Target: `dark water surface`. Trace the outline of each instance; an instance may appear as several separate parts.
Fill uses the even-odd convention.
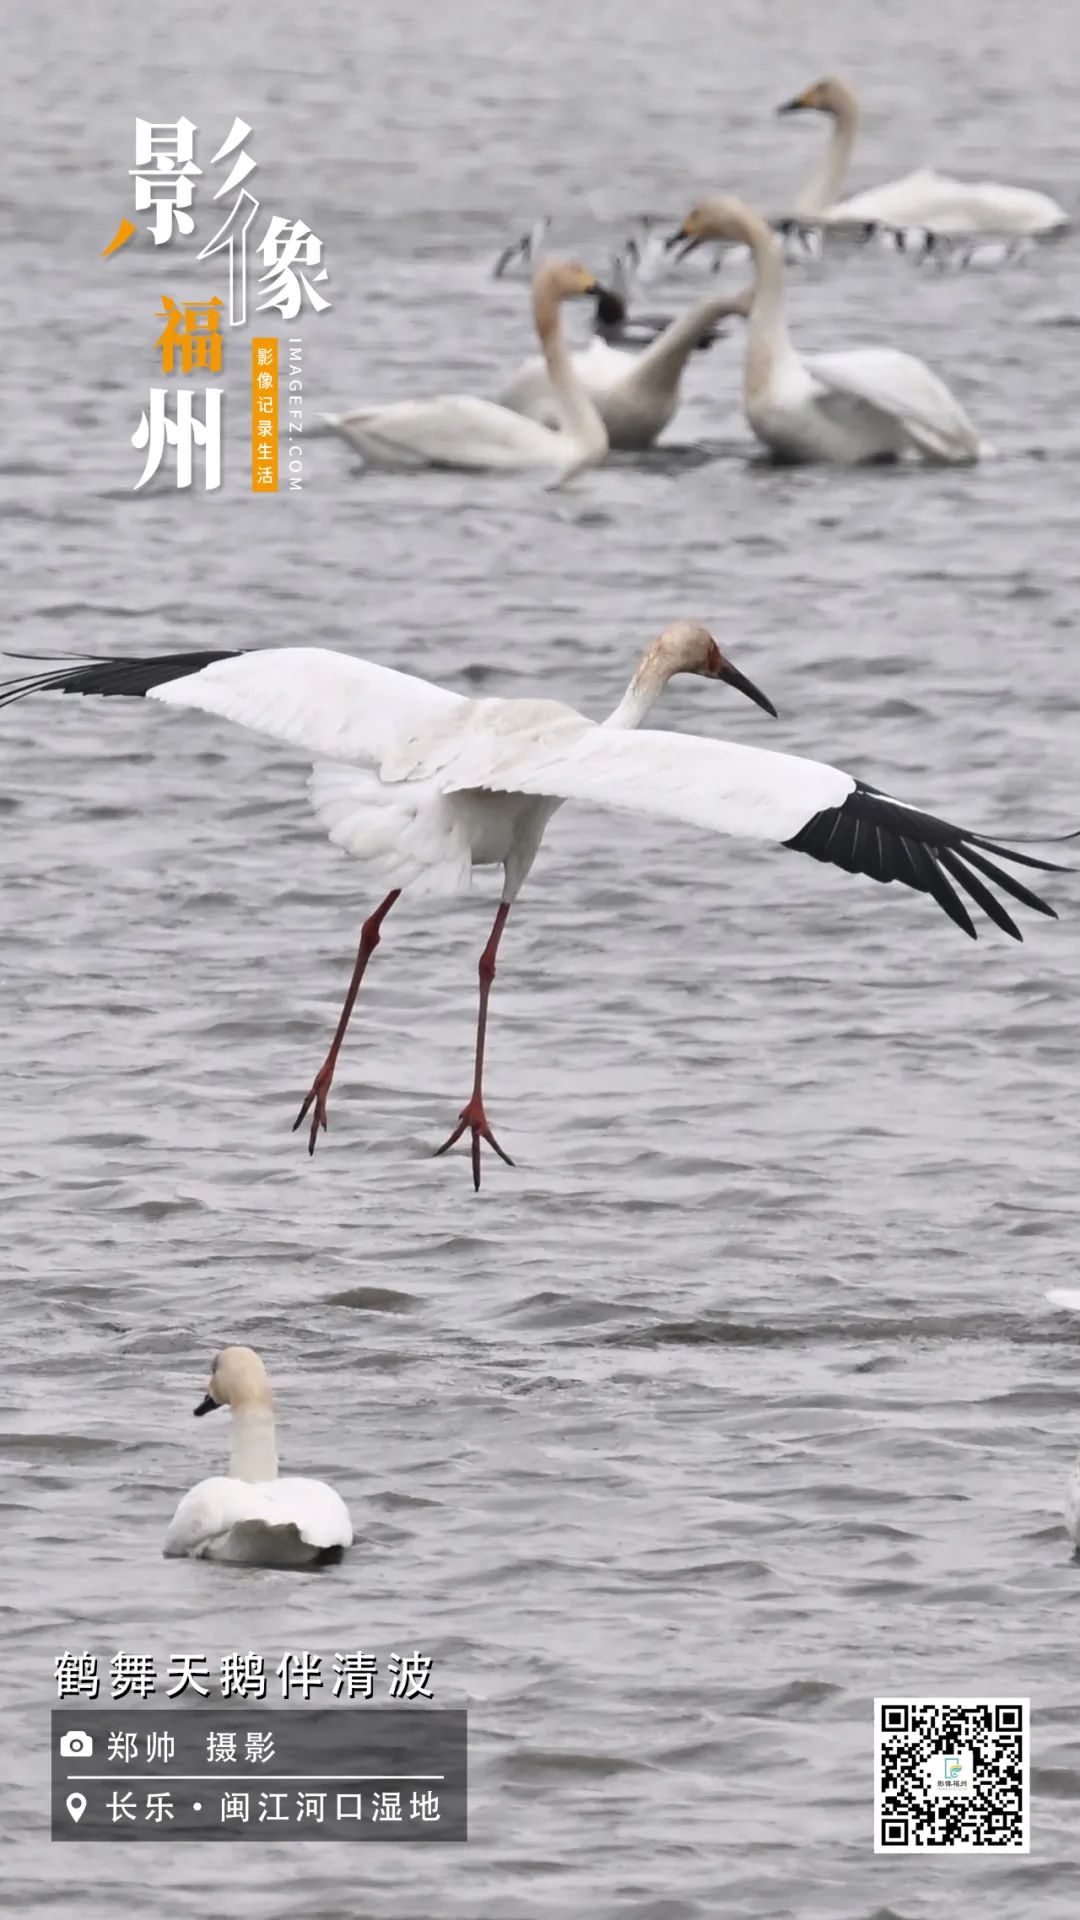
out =
[[[300,757],[206,719],[77,701],[28,704],[0,716],[4,902],[2,1168],[6,1903],[10,1914],[257,1920],[666,1920],[1075,1915],[1080,1894],[1076,1653],[1080,1584],[1060,1523],[1064,1473],[1080,1427],[1078,1330],[1044,1304],[1047,1287],[1075,1284],[1080,878],[1046,880],[1063,918],[970,945],[929,903],[775,852],[585,810],[561,813],[508,931],[493,1007],[489,1112],[518,1167],[491,1164],[477,1199],[463,1159],[431,1159],[469,1087],[476,960],[495,898],[402,907],[385,929],[314,1162],[288,1127],[329,1037],[370,882],[327,846],[308,812]],[[524,290],[486,278],[497,247],[543,207],[573,244],[643,208],[679,214],[703,188],[733,186],[781,208],[823,135],[770,117],[773,105],[832,67],[859,79],[868,114],[854,181],[884,180],[923,162],[1045,186],[1072,207],[1080,161],[1067,8],[641,5],[255,6],[4,7],[4,630],[13,646],[124,651],[313,640],[421,671],[460,689],[555,694],[602,713],[665,620],[696,613],[779,706],[779,724],[704,683],[676,683],[663,723],[825,757],[978,828],[1031,833],[1077,826],[1077,252],[1068,241],[1000,275],[929,276],[880,258],[792,277],[795,331],[808,348],[886,339],[923,353],[958,390],[1000,456],[975,472],[773,473],[755,464],[738,408],[738,341],[702,357],[671,441],[711,456],[623,461],[554,496],[520,480],[357,475],[343,447],[311,443],[303,494],[256,501],[245,488],[243,352],[231,342],[229,476],[219,496],[131,493],[141,457],[127,444],[154,376],[158,301],[216,290],[179,252],[96,257],[130,204],[131,118],[193,118],[210,153],[238,112],[251,122],[262,195],[324,236],[334,307],[303,325],[309,410],[441,390],[491,391],[528,348]],[[431,1652],[440,1700],[472,1709],[472,1843],[464,1850],[50,1848],[45,1714],[55,1654],[357,1648]],[[871,1854],[870,1699],[910,1691],[1031,1695],[1036,1803],[1030,1860],[881,1861]],[[212,1353],[228,1339],[257,1346],[278,1388],[284,1465],[333,1479],[353,1510],[357,1548],[318,1580],[162,1561],[159,1544],[178,1493],[221,1461],[226,1435],[189,1417]]]

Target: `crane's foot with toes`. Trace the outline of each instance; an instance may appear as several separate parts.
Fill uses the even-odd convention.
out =
[[[512,1167],[515,1163],[499,1144],[492,1132],[488,1122],[482,1099],[474,1095],[460,1114],[458,1124],[441,1147],[436,1150],[436,1157],[442,1156],[452,1148],[467,1130],[471,1130],[471,1157],[474,1189],[479,1192],[481,1181],[481,1141],[486,1142],[505,1164]]]
[[[313,1108],[308,1141],[309,1156],[314,1156],[319,1130],[327,1132],[327,1099],[333,1077],[333,1069],[324,1064],[317,1074],[310,1090],[304,1099],[292,1128],[295,1133],[302,1125],[310,1109]]]

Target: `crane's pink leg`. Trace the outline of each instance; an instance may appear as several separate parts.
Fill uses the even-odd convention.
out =
[[[319,1128],[327,1130],[327,1098],[360,984],[371,956],[379,942],[381,924],[400,895],[400,888],[391,891],[362,926],[356,961],[337,1027],[328,1054],[303,1102],[292,1130],[297,1131],[314,1102],[308,1145],[309,1156],[314,1154]]]
[[[511,903],[504,900],[499,906],[489,939],[479,959],[479,1005],[473,1090],[466,1107],[461,1110],[458,1125],[437,1152],[437,1156],[444,1154],[455,1144],[468,1127],[471,1131],[471,1152],[474,1189],[479,1191],[481,1180],[480,1151],[481,1140],[485,1140],[508,1166],[514,1164],[510,1157],[501,1147],[491,1131],[484,1107],[482,1085],[488,1002],[496,967],[496,955]]]

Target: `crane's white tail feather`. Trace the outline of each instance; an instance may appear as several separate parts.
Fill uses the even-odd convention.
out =
[[[370,771],[328,762],[315,764],[308,783],[312,804],[332,843],[373,867],[391,886],[408,887],[419,894],[450,895],[468,891],[471,883],[471,849],[465,826],[454,803],[425,786],[418,787],[405,783],[387,789]]]

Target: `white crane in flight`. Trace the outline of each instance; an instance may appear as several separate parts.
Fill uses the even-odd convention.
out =
[[[679,619],[645,651],[619,704],[601,725],[554,699],[466,698],[415,676],[320,647],[182,653],[130,659],[94,659],[36,670],[0,684],[0,707],[41,692],[142,696],[220,716],[302,749],[315,757],[309,792],[332,841],[368,865],[387,891],[362,926],[355,966],[331,1046],[302,1104],[293,1130],[310,1114],[309,1152],[327,1125],[327,1098],[358,990],[388,914],[405,888],[437,895],[467,891],[475,866],[502,866],[505,880],[494,924],[479,961],[479,1008],[472,1092],[440,1154],[469,1130],[474,1184],[479,1189],[481,1141],[512,1165],[489,1126],[482,1092],[489,995],[504,927],[554,813],[568,799],[649,814],[729,835],[773,843],[845,869],[926,893],[973,939],[976,931],[962,894],[1010,937],[1022,936],[996,891],[1051,918],[1054,911],[998,861],[1049,871],[1061,870],[903,803],[829,765],[727,741],[660,731],[636,732],[674,674],[689,673],[725,682],[774,715],[770,701],[733,666],[704,627]]]

